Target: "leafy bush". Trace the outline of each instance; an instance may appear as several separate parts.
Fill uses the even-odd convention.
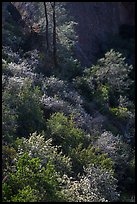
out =
[[[106,53],[104,58],[100,59],[98,62],[97,68],[96,75],[98,79],[101,83],[108,83],[108,84],[112,90],[116,90],[122,92],[128,89],[131,82],[129,79],[128,75],[129,73],[133,68],[132,66],[128,66],[125,62],[125,58],[122,58],[122,54],[119,53],[114,51],[115,50],[109,50],[111,51]]]
[[[133,69],[132,65],[129,66],[129,65],[125,63],[125,58],[122,57],[122,54],[113,50],[111,50],[105,54],[105,57],[98,60],[97,64],[92,66],[91,68],[85,69],[84,74],[84,75],[81,80],[86,84],[87,88],[87,90],[90,90],[90,95],[95,97],[97,95],[101,92],[102,92],[102,97],[107,97],[107,101],[108,100],[108,96],[110,101],[112,101],[111,97],[112,95],[116,97],[118,95],[117,101],[119,99],[119,95],[127,92],[133,82],[130,78],[129,75],[132,69]],[[79,87],[80,78],[79,80],[79,78],[75,80],[75,84],[78,84]],[[96,92],[95,96],[94,95]]]
[[[16,134],[17,129],[18,125],[17,120],[18,116],[16,111],[14,109],[10,108],[9,104],[6,104],[5,100],[4,102],[3,100],[2,107],[2,135],[3,139],[6,143],[7,140],[9,143],[12,143]],[[4,99],[4,96],[3,97]]]
[[[12,196],[11,198],[11,202],[38,202],[39,200],[39,194],[38,194],[39,192],[37,190],[33,189],[29,186],[25,186],[23,189],[18,191],[19,192],[16,196]]]
[[[2,167],[3,173],[2,171],[3,179],[12,171],[11,165],[12,166],[13,164],[13,160],[16,158],[17,154],[16,150],[12,147],[9,146],[5,144],[3,144],[2,149]]]
[[[51,201],[56,198],[55,193],[56,195],[56,188],[58,187],[57,178],[56,171],[55,173],[54,166],[49,162],[48,161],[45,167],[41,167],[40,159],[38,158],[30,158],[28,154],[24,153],[18,160],[16,164],[15,171],[15,172],[10,173],[8,178],[7,185],[8,183],[10,189],[12,189],[12,196],[10,196],[10,200],[12,201],[23,200],[23,199],[27,200],[30,198],[32,199],[33,194],[35,195],[33,199],[33,201],[35,197],[35,202],[38,201],[43,201],[43,200],[47,201]],[[25,197],[28,190],[26,187],[30,189],[32,189],[29,194]],[[38,192],[36,197],[35,192],[35,190],[37,192]],[[2,189],[5,190],[5,189],[6,188]]]
[[[75,173],[82,173],[83,171],[83,167],[84,167],[88,168],[91,164],[92,165],[98,166],[107,170],[108,171],[113,170],[113,163],[112,159],[107,156],[107,154],[102,154],[100,150],[97,148],[95,148],[91,145],[90,145],[86,148],[82,148],[82,144],[79,144],[78,147],[72,149],[71,153],[70,151],[70,156],[72,160],[73,168]]]
[[[94,94],[94,96],[96,99],[97,102],[101,107],[102,105],[105,106],[109,103],[109,96],[110,98],[109,94],[110,90],[109,91],[109,86],[107,85],[100,85],[100,87],[98,89],[97,93]]]
[[[73,121],[73,117],[68,118],[61,113],[56,113],[51,116],[51,117],[47,122],[47,129],[48,133],[53,139],[54,144],[60,145],[62,148],[63,152],[67,153],[68,152],[73,148],[77,146],[79,143],[83,141],[84,137],[84,132],[80,129],[75,127],[75,122]]]
[[[3,104],[3,119],[4,125],[9,124],[10,121],[7,119],[10,117],[15,117],[15,122],[17,122],[18,126],[16,129],[16,134],[20,135],[21,136],[26,136],[30,133],[34,132],[35,130],[40,131],[43,127],[43,112],[41,108],[40,101],[40,95],[41,95],[40,91],[38,87],[32,87],[31,82],[27,82],[26,80],[26,84],[22,83],[24,84],[20,87],[18,84],[11,83],[11,87],[9,82],[8,86],[3,93],[3,100],[5,104],[4,106]],[[11,128],[12,130],[14,130],[16,126],[13,128],[14,125],[11,124],[9,128],[5,127],[4,131],[8,132],[8,133],[3,133],[7,135],[7,134],[12,136],[12,132],[9,132]],[[11,114],[6,118],[7,110],[9,114],[10,112],[12,112],[12,116]],[[11,120],[13,124],[14,120]],[[7,109],[9,106],[9,110]]]
[[[60,192],[62,188],[62,184],[60,187],[58,180],[62,180],[62,176],[66,173],[71,173],[71,163],[69,158],[64,156],[61,152],[58,151],[58,148],[51,145],[51,140],[44,141],[44,135],[38,135],[34,132],[27,140],[26,138],[18,139],[15,144],[15,150],[17,147],[17,153],[12,161],[9,166],[10,170],[6,172],[7,179],[3,179],[3,201],[8,202],[6,201],[13,202],[31,202],[29,201],[37,202],[43,201],[47,202],[64,200],[63,199]]]
[[[76,88],[80,94],[86,98],[88,100],[92,99],[94,91],[94,86],[92,83],[90,87],[89,83],[90,85],[90,80],[87,80],[87,78],[83,76],[81,77],[75,77],[77,78],[73,79],[73,83]]]
[[[18,131],[18,135],[22,136],[26,136],[30,133],[32,133],[35,131],[39,131],[43,129],[43,121],[44,123],[43,116],[43,112],[41,108],[39,100],[40,100],[40,91],[38,87],[32,88],[27,85],[21,92],[20,90],[19,97],[18,112],[18,122],[19,126]]]
[[[120,106],[116,108],[111,108],[109,109],[111,113],[115,116],[120,119],[128,118],[129,114],[128,113],[128,109],[123,107],[120,107]]]

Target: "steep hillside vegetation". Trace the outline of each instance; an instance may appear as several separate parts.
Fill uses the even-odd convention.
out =
[[[2,28],[2,160],[2,192],[3,202],[119,202],[135,202],[135,196],[135,118],[135,96],[134,89],[135,85],[134,72],[134,37],[132,20],[123,26],[118,19],[119,9],[119,3],[96,2],[90,3],[73,2],[3,2],[2,7],[3,11]],[[88,18],[88,11],[92,13],[91,17],[98,18],[91,23],[96,27],[102,18],[101,30],[88,30],[83,20]],[[105,35],[110,24],[116,25],[112,29],[114,35]],[[91,41],[96,46],[92,51]],[[79,8],[81,15],[78,21]],[[126,18],[121,18],[122,24]],[[74,7],[76,9],[75,16],[73,11]],[[111,17],[108,22],[104,19]],[[92,61],[92,56],[96,58]]]

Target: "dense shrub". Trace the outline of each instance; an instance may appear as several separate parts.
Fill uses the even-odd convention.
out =
[[[26,153],[24,153],[18,160],[15,167],[15,172],[10,173],[8,176],[7,187],[11,189],[11,191],[3,198],[5,202],[6,201],[10,200],[10,202],[17,201],[21,200],[26,202],[29,198],[30,198],[36,201],[51,201],[56,198],[55,193],[56,195],[56,188],[58,187],[57,178],[56,171],[55,173],[54,166],[49,162],[47,162],[46,166],[42,168],[40,161],[42,161],[38,158],[32,158]],[[27,189],[27,188],[31,189],[30,193],[25,197]],[[3,184],[3,191],[7,190],[5,188],[6,183],[4,186]],[[33,198],[33,193],[35,196]],[[4,191],[3,195],[4,197],[4,195]],[[36,191],[36,196],[35,194]]]
[[[4,130],[3,128],[4,133],[2,134],[12,136],[12,132],[9,132],[10,130],[11,129],[19,135],[22,136],[26,136],[30,133],[34,132],[35,130],[40,131],[43,127],[43,114],[40,103],[40,91],[38,87],[32,87],[31,83],[26,81],[25,85],[23,80],[23,84],[20,88],[20,81],[18,87],[18,81],[17,83],[15,79],[15,83],[11,82],[11,87],[9,83],[8,86],[5,90],[3,94],[3,100],[5,104],[5,107],[3,104],[3,122],[5,126]],[[18,127],[14,126],[14,124],[13,124],[14,120],[9,121],[9,117],[15,118],[15,121],[18,124]],[[6,117],[7,112],[10,113],[10,110],[12,114],[13,115],[9,114],[7,118]],[[6,124],[10,124],[8,129]],[[9,111],[8,109],[9,106]]]
[[[87,84],[88,91],[89,89],[90,91],[90,95],[91,93],[93,97],[96,92],[96,95],[98,95],[100,91],[100,89],[102,93],[100,93],[104,99],[104,97],[106,98],[107,96],[107,101],[109,95],[113,95],[116,96],[117,94],[124,93],[129,89],[133,81],[129,78],[129,74],[133,68],[132,66],[125,63],[125,60],[119,52],[115,52],[114,50],[111,50],[105,54],[105,57],[98,60],[97,64],[92,66],[91,68],[85,69],[84,75],[81,79],[83,82]],[[74,82],[80,84],[80,78],[79,78]],[[111,100],[110,96],[109,100]]]
[[[53,77],[46,78],[42,84],[42,90],[44,94],[43,95],[41,99],[41,101],[44,106],[45,112],[48,111],[49,111],[51,115],[54,112],[62,112],[66,115],[68,116],[71,114],[73,114],[76,121],[76,126],[83,129],[88,132],[90,132],[92,128],[91,129],[91,124],[92,118],[85,110],[83,106],[83,97],[72,87],[74,86],[69,86],[67,82],[62,80],[59,80],[58,78],[51,76]]]
[[[130,151],[129,147],[126,143],[122,142],[122,138],[119,136],[115,136],[110,132],[104,132],[95,142],[95,147],[99,148],[103,153],[107,153],[117,165],[121,165],[124,162],[128,162],[129,155]],[[124,149],[123,147],[124,145]]]
[[[67,81],[64,81],[57,78],[53,76],[52,76],[48,78],[46,77],[43,83],[41,84],[43,84],[42,89],[44,93],[53,97],[54,96],[55,96],[70,103],[75,105],[76,104],[82,104],[83,102],[82,98],[73,87],[68,85]]]
[[[114,179],[111,170],[107,170],[105,167],[104,171],[100,165],[100,169],[97,163],[85,170],[83,171],[85,172],[83,176],[80,176],[78,180],[74,180],[74,178],[68,177],[67,174],[68,170],[62,170],[66,168],[69,169],[71,165],[68,157],[64,157],[60,152],[59,154],[57,148],[51,145],[51,140],[45,141],[43,135],[38,135],[34,133],[27,139],[23,138],[16,141],[17,154],[13,159],[11,166],[11,171],[7,172],[8,176],[7,180],[3,180],[3,201],[15,202],[24,202],[31,201],[35,202],[42,201],[56,201],[64,201],[68,202],[73,201],[103,201],[107,199],[116,200],[118,195],[116,191],[116,179]],[[62,176],[60,176],[61,170],[62,172]],[[101,185],[105,185],[102,189]],[[94,157],[95,160],[95,154]]]
[[[9,174],[9,172],[13,171],[12,170],[11,166],[13,165],[13,160],[16,158],[17,154],[16,150],[12,147],[9,146],[5,144],[3,144],[2,149],[2,171],[3,169],[2,173],[3,179]]]
[[[52,140],[51,138],[45,141],[44,135],[42,134],[32,133],[34,134],[30,135],[29,139],[24,138],[18,139],[16,141],[16,146],[19,157],[25,152],[29,154],[30,158],[37,158],[37,157],[41,159],[43,165],[44,165],[50,160],[55,165],[55,169],[61,173],[59,174],[66,173],[70,173],[71,171],[71,162],[70,158],[63,155],[61,151],[59,153],[59,147],[55,146],[52,145]]]
[[[13,156],[9,153],[15,149],[12,148],[8,150],[7,147],[3,148],[3,155],[5,159],[6,165],[4,167],[4,176],[6,175],[7,179],[3,178],[3,201],[15,202],[19,202],[23,201],[24,202],[31,201],[35,202],[42,201],[55,201],[61,200],[59,192],[61,188],[59,185],[58,180],[60,180],[63,175],[67,173],[71,173],[71,162],[69,157],[65,157],[58,149],[59,148],[51,144],[52,140],[50,139],[45,141],[44,136],[34,133],[27,139],[25,138],[17,139],[14,145],[16,150]],[[6,159],[5,156],[6,155],[5,149],[7,153]],[[8,167],[7,165],[8,161]]]
[[[4,141],[13,142],[14,138],[15,137],[18,125],[17,120],[18,116],[15,110],[11,108],[10,108],[9,104],[5,104],[5,103],[3,100],[2,107],[2,133],[3,139]]]
[[[95,167],[93,165],[88,168],[85,169],[85,174],[79,178],[79,181],[69,181],[66,176],[66,178],[64,183],[66,184],[63,190],[62,190],[65,195],[67,203],[68,202],[105,202],[114,201],[118,200],[119,196],[118,192],[117,191],[117,181],[113,176],[111,172],[107,172],[107,171],[101,168]]]
[[[106,169],[106,171],[113,171],[113,161],[112,159],[108,157],[107,153],[101,153],[101,152],[97,147],[96,149],[93,145],[89,145],[87,148],[83,148],[81,143],[75,149],[74,147],[70,153],[70,156],[72,160],[73,167],[75,174],[82,173],[83,171],[83,167],[89,168],[88,167],[91,165],[100,166],[102,168]]]
[[[40,101],[39,103],[40,97],[40,91],[38,87],[32,88],[28,86],[24,87],[24,90],[21,91],[19,97],[18,113],[18,122],[19,126],[18,131],[18,135],[22,136],[26,136],[30,133],[32,133],[35,131],[39,131],[43,129],[43,112],[41,108]]]
[[[135,186],[135,142],[134,144],[135,126],[134,87],[134,40],[129,30],[127,30],[126,37],[131,39],[126,39],[122,36],[107,40],[101,50],[105,53],[100,53],[102,58],[98,60],[96,64],[89,68],[82,67],[79,61],[75,58],[74,51],[77,50],[77,37],[75,32],[76,24],[67,11],[67,4],[64,2],[55,2],[56,26],[56,47],[57,67],[54,66],[53,53],[53,13],[52,2],[46,2],[49,25],[48,29],[49,45],[49,50],[47,50],[45,38],[47,29],[46,25],[45,10],[43,2],[11,2],[4,14],[5,18],[3,25],[2,70],[2,134],[3,140],[2,157],[3,161],[2,166],[2,202],[116,202],[120,201],[125,202],[135,202],[134,192]],[[16,9],[16,6],[22,11],[20,15]],[[16,15],[20,17],[16,20]]]
[[[47,127],[48,135],[50,135],[53,139],[54,144],[60,145],[62,148],[63,152],[67,153],[67,152],[71,151],[72,148],[77,147],[78,144],[84,140],[84,132],[80,129],[75,127],[75,122],[73,121],[73,117],[68,118],[61,113],[56,113],[51,116],[51,117],[47,122]]]
[[[101,151],[103,153],[107,153],[114,163],[116,176],[118,180],[119,188],[122,191],[126,189],[133,189],[134,187],[134,178],[132,181],[133,176],[134,168],[132,165],[132,161],[134,161],[135,160],[131,160],[132,156],[132,150],[130,145],[125,142],[123,142],[122,136],[114,136],[112,133],[108,132],[104,132],[96,142],[94,147],[98,147]],[[126,174],[126,178],[125,176]]]

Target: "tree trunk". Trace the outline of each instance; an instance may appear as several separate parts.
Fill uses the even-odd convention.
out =
[[[51,2],[51,4],[53,11],[53,55],[54,67],[58,66],[57,65],[57,54],[56,39],[56,17],[55,6],[55,2]]]
[[[46,41],[47,51],[48,53],[49,47],[49,39],[48,28],[49,30],[48,25],[49,25],[48,18],[47,9],[46,2],[44,2],[45,13],[46,23]]]

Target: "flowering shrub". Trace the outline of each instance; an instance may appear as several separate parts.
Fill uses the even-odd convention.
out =
[[[3,46],[2,49],[2,57],[5,61],[6,60],[7,63],[13,62],[18,63],[21,59],[20,60],[20,56],[19,52],[16,52],[11,49],[11,47],[7,46]]]
[[[110,172],[108,172],[105,170],[101,168],[95,167],[93,165],[86,169],[85,170],[85,175],[81,176],[79,179],[79,181],[69,180],[66,175],[64,180],[64,178],[63,178],[65,185],[64,189],[62,191],[65,195],[67,203],[68,202],[107,202],[114,201],[118,200],[119,196],[118,192],[117,191],[117,181]]]
[[[57,171],[68,173],[69,172],[71,172],[71,163],[70,158],[63,155],[61,151],[60,153],[57,146],[53,146],[52,144],[52,140],[51,138],[45,141],[44,135],[35,133],[31,134],[33,135],[30,135],[29,139],[23,138],[19,139],[16,141],[18,150],[19,157],[23,155],[25,151],[30,157],[31,158],[40,158],[43,165],[44,165],[50,160],[54,164]]]
[[[65,157],[60,153],[57,153],[57,148],[51,145],[51,140],[45,141],[43,135],[38,135],[35,133],[28,139],[23,138],[17,141],[18,145],[17,155],[14,159],[13,165],[10,172],[8,172],[8,176],[7,180],[3,181],[3,201],[7,201],[11,202],[16,201],[46,201],[64,201],[69,202],[73,201],[78,202],[93,202],[116,201],[118,197],[118,194],[116,190],[117,186],[116,184],[117,180],[113,176],[112,172],[105,169],[100,168],[97,166],[90,166],[84,170],[84,174],[76,180],[73,178],[68,176],[65,171],[63,173],[60,177],[60,172],[62,165],[70,166],[69,158]]]
[[[134,84],[132,80],[134,77],[134,71],[132,66],[125,63],[133,60],[131,55],[129,60],[124,58],[119,52],[111,50],[105,54],[103,58],[90,68],[82,68],[79,61],[74,58],[73,50],[80,51],[76,44],[78,39],[74,30],[76,23],[68,15],[65,2],[56,2],[55,6],[56,22],[56,49],[57,67],[53,68],[53,17],[52,2],[46,2],[47,12],[49,22],[48,27],[49,50],[46,50],[45,35],[45,29],[47,30],[45,14],[45,8],[43,2],[10,2],[19,10],[23,20],[16,22],[8,7],[5,14],[6,18],[3,27],[2,70],[2,133],[3,141],[2,157],[3,161],[2,165],[3,169],[2,180],[3,202],[96,202],[103,202],[134,201],[135,177],[134,137],[135,131],[135,125],[134,121],[135,117],[133,99]],[[117,136],[105,130],[107,125]],[[35,46],[40,50],[32,50]],[[124,196],[128,192],[132,195]],[[121,136],[116,134],[120,132]]]
[[[124,162],[127,162],[128,160],[129,155],[130,151],[129,147],[126,143],[122,142],[122,137],[118,136],[114,136],[111,132],[107,132],[107,131],[105,132],[97,139],[95,143],[95,147],[98,147],[103,153],[107,153],[112,159],[116,164],[120,165]]]
[[[42,90],[44,94],[41,99],[42,104],[43,104],[45,109],[51,111],[51,113],[54,112],[62,112],[66,115],[68,116],[71,114],[73,114],[76,122],[76,126],[83,129],[88,132],[90,132],[92,128],[91,125],[92,117],[87,113],[86,112],[83,107],[83,99],[77,92],[73,87],[68,86],[68,84],[62,80],[60,80],[54,77],[49,77],[51,78],[46,78],[42,86]]]
[[[59,185],[58,180],[60,180],[64,173],[71,173],[71,163],[70,159],[62,154],[62,152],[59,152],[57,147],[56,147],[51,144],[52,140],[50,139],[45,141],[44,136],[34,133],[27,139],[23,138],[21,139],[17,139],[15,145],[17,149],[17,154],[14,156],[10,157],[10,171],[4,171],[8,179],[3,179],[3,201],[15,202],[24,201],[22,202],[31,201],[55,201],[62,199],[59,192],[61,188]]]
[[[54,96],[56,96],[70,103],[75,105],[76,104],[81,104],[83,103],[83,99],[82,98],[74,89],[75,88],[70,87],[66,81],[60,80],[57,78],[53,76],[52,76],[48,78],[45,78],[45,80],[43,84],[42,91],[43,89],[44,93],[53,97]]]
[[[11,74],[12,76],[17,77],[26,78],[34,80],[35,79],[37,75],[34,71],[37,67],[38,65],[38,52],[35,50],[31,53],[29,57],[24,59],[23,58],[22,59],[20,55],[16,53],[11,50],[10,51],[10,55],[9,52],[8,54],[6,49],[6,51],[6,55],[7,53],[6,61],[6,72]],[[9,63],[7,58],[8,57],[9,59],[9,56],[11,60]]]
[[[111,50],[105,54],[105,57],[99,60],[97,65],[85,71],[88,77],[90,72],[92,77],[95,75],[97,79],[97,83],[106,83],[113,89],[117,90],[121,92],[128,89],[129,85],[133,82],[129,80],[129,75],[128,77],[129,72],[134,68],[132,66],[128,66],[125,62],[125,58],[122,58],[122,54],[119,53],[114,51],[115,50]]]

